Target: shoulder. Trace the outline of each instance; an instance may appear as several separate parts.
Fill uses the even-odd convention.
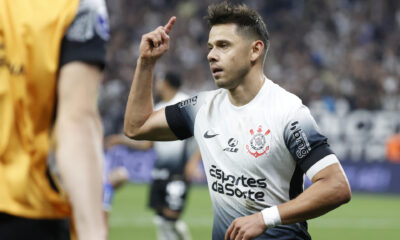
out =
[[[106,44],[109,37],[109,28],[108,17],[104,0],[79,0],[79,6],[74,19],[67,30],[62,41],[60,55],[60,59],[59,63],[60,67],[68,63],[75,61],[79,61],[98,66],[103,69],[105,64],[106,48]]]
[[[74,20],[66,33],[66,37],[69,41],[84,42],[94,38],[95,36],[105,41],[109,40],[109,31],[108,16],[105,1],[103,0],[81,0],[78,9],[77,13]]]
[[[302,105],[302,101],[299,97],[292,93],[288,91],[279,85],[273,82],[272,80],[268,79],[267,79],[269,86],[271,90],[271,94],[276,100],[280,101],[283,105],[288,106]]]
[[[179,93],[178,91],[174,97],[174,100],[176,100],[176,102],[186,99],[190,97],[191,96],[183,92],[179,91]]]
[[[198,110],[200,108],[205,105],[209,104],[211,102],[223,92],[223,90],[222,89],[218,89],[216,90],[208,91],[204,91],[197,93],[197,94],[183,100],[178,104],[178,107],[183,108],[189,106]]]
[[[199,111],[210,102],[213,98],[219,91],[217,90],[215,91],[199,92],[199,93],[191,97],[185,99],[173,105],[170,105],[165,108],[165,112],[168,125],[177,137],[179,139],[185,139],[189,137],[193,136],[194,130],[194,125]]]
[[[294,94],[289,92],[282,87],[275,83],[271,80],[267,78],[267,94],[265,94],[265,98],[267,98],[263,100],[272,104],[269,104],[274,107],[276,111],[276,113],[282,117],[287,118],[294,114],[298,110],[304,107],[302,101],[299,97]]]

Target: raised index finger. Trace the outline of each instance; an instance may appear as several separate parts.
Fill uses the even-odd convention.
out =
[[[164,27],[166,33],[167,33],[168,35],[171,30],[176,20],[176,17],[174,16],[170,18],[168,22]]]

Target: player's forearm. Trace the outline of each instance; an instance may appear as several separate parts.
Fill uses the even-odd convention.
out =
[[[139,57],[136,68],[134,77],[129,95],[125,114],[124,125],[124,134],[132,139],[140,128],[146,121],[153,112],[152,86],[153,78],[153,73],[155,62],[144,59]]]
[[[106,230],[104,218],[102,212],[101,193],[102,195],[102,157],[102,132],[100,123],[100,119],[97,113],[89,113],[81,115],[70,113],[65,113],[59,117],[56,127],[56,135],[58,146],[56,156],[63,185],[66,191],[73,210],[73,215],[79,239],[106,239]]]
[[[130,139],[125,136],[123,136],[121,143],[122,144],[130,148],[144,151],[148,150],[153,147],[153,142],[149,141],[144,141],[146,140],[141,141]]]
[[[73,217],[77,230],[79,239],[105,239],[106,229],[104,218],[102,212],[101,193],[102,195],[102,166],[103,162],[102,147],[102,131],[100,117],[97,108],[97,98],[101,75],[101,71],[97,66],[79,62],[72,62],[65,65],[61,68],[58,86],[58,100],[56,122],[56,140],[57,144],[56,153],[56,159],[58,164],[62,182],[67,194],[73,210]]]
[[[325,178],[318,179],[306,190],[296,198],[293,200],[278,206],[279,213],[281,218],[282,224],[290,224],[305,221],[322,215],[330,211],[347,202],[351,199],[351,191],[345,176],[343,174],[340,167],[336,164],[329,167],[329,170],[334,170]],[[340,176],[338,177],[329,177],[331,176]]]

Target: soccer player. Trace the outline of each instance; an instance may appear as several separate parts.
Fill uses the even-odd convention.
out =
[[[351,191],[346,177],[336,156],[329,147],[327,140],[320,132],[307,107],[303,105],[299,98],[283,89],[266,77],[263,72],[263,66],[269,43],[269,36],[265,23],[258,13],[245,5],[236,5],[225,2],[209,7],[207,17],[210,27],[208,43],[209,52],[207,57],[215,83],[220,89],[202,93],[176,104],[153,112],[151,91],[153,71],[156,62],[169,48],[169,34],[177,18],[172,17],[166,25],[142,36],[139,55],[126,111],[124,128],[126,136],[136,139],[167,140],[184,139],[194,135],[199,146],[206,171],[209,189],[213,206],[214,220],[212,239],[311,239],[307,229],[306,220],[317,217],[349,201],[351,197]],[[303,192],[304,173],[312,180],[313,184]]]
[[[102,151],[102,130],[100,118],[97,108],[97,97],[105,59],[105,45],[108,38],[108,28],[106,8],[103,0],[71,0],[49,1],[2,0],[0,4],[0,239],[5,240],[40,239],[70,239],[67,218],[71,217],[76,227],[78,239],[91,240],[106,239],[105,222],[102,213],[101,195]],[[50,147],[53,149],[61,181],[52,178],[46,162]],[[54,140],[54,147],[51,146],[50,134]]]
[[[149,206],[157,212],[154,220],[157,230],[157,235],[159,240],[176,240],[180,239],[187,240],[192,239],[187,225],[180,219],[181,214],[186,202],[186,198],[188,190],[190,177],[186,172],[191,173],[195,171],[190,167],[196,167],[196,163],[198,163],[201,157],[198,151],[194,152],[188,162],[187,157],[190,148],[188,140],[182,141],[161,142],[141,141],[133,141],[122,135],[112,135],[106,139],[107,147],[118,144],[123,144],[133,149],[142,150],[147,150],[154,147],[157,157],[152,174],[152,180],[149,202]],[[166,106],[177,103],[189,97],[179,90],[181,85],[181,78],[177,73],[171,72],[167,72],[163,78],[159,78],[156,85],[156,91],[161,100],[154,108],[160,109]]]

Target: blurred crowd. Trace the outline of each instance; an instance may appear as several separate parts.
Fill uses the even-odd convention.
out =
[[[265,20],[270,33],[271,42],[264,71],[268,77],[288,90],[298,95],[307,106],[317,101],[330,111],[334,111],[338,102],[345,103],[349,109],[359,109],[400,111],[400,0],[337,0],[333,1],[323,0],[281,0],[261,1],[234,1],[243,2],[259,11]],[[167,22],[170,16],[177,15],[177,21],[171,34],[171,49],[157,64],[156,75],[161,77],[167,69],[178,71],[184,79],[184,90],[190,94],[215,88],[206,58],[207,52],[208,28],[205,18],[208,4],[217,1],[177,0],[107,0],[110,18],[111,38],[108,48],[106,72],[100,100],[100,105],[105,127],[105,134],[120,132],[122,128],[125,106],[139,50],[139,45],[142,35]]]

